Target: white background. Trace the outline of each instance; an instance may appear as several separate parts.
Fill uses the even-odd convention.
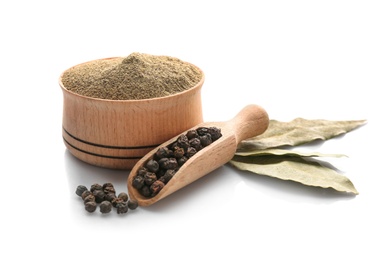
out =
[[[0,69],[1,163],[0,252],[8,259],[170,259],[342,259],[389,259],[389,187],[388,146],[389,95],[385,90],[390,84],[390,5],[388,1],[169,1],[38,1],[2,1],[0,5]],[[112,213],[104,217],[99,211],[88,215],[74,189],[80,184],[113,182],[118,191],[126,191],[127,171],[114,171],[88,165],[76,159],[66,151],[61,135],[62,95],[57,79],[63,70],[82,62],[105,57],[124,56],[136,51],[152,54],[174,56],[197,65],[205,71],[206,79],[202,92],[204,121],[222,121],[230,119],[245,105],[253,103],[264,107],[272,119],[287,121],[297,118],[338,120],[367,119],[368,124],[350,133],[331,140],[302,148],[319,152],[347,154],[349,158],[331,159],[331,163],[353,182],[360,194],[356,196],[238,171],[228,166],[223,166],[204,178],[148,208],[140,208],[122,216]]]

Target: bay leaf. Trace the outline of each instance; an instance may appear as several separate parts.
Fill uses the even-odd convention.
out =
[[[238,151],[234,154],[240,156],[265,156],[270,155],[283,156],[290,156],[309,157],[334,157],[338,158],[342,157],[346,157],[346,155],[340,154],[325,154],[317,152],[301,152],[296,150],[282,149],[272,148],[268,148],[270,149],[255,149],[243,151],[244,150]]]
[[[283,156],[274,156],[236,156],[228,163],[240,170],[247,171],[280,179],[293,181],[301,183],[305,185],[326,188],[332,188],[337,191],[358,194],[358,193],[353,184],[348,178],[332,169],[324,166],[317,162],[305,160],[301,157]]]
[[[283,122],[275,120],[270,120],[268,129],[262,134],[258,136],[244,140],[238,145],[238,151],[246,151],[256,149],[262,149],[273,148],[283,146],[294,146],[310,142],[316,140],[327,140],[334,137],[348,132],[366,123],[366,120],[359,120],[337,121],[318,119],[320,120],[310,120],[301,118],[297,118],[289,122]]]

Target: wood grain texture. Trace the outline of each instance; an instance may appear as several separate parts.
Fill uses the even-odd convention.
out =
[[[223,136],[210,145],[201,150],[192,157],[183,165],[180,168],[173,177],[155,197],[149,198],[143,197],[131,184],[134,177],[137,173],[138,169],[144,165],[150,159],[151,159],[159,147],[152,150],[143,158],[139,160],[130,173],[128,179],[128,191],[131,198],[137,200],[140,206],[149,206],[204,176],[226,163],[233,158],[238,144],[243,140],[261,134],[267,129],[269,121],[268,115],[264,109],[256,105],[249,105],[244,108],[232,119],[226,122],[216,122],[202,123],[190,129],[195,129],[202,126],[209,127],[219,127]],[[180,134],[159,146],[164,147],[174,142]],[[182,133],[187,133],[188,129]]]
[[[88,163],[98,166],[116,169],[131,169],[137,161],[154,148],[172,137],[202,122],[203,118],[201,100],[201,90],[204,80],[204,75],[199,83],[191,89],[170,96],[158,98],[139,100],[110,100],[87,97],[68,91],[63,85],[60,75],[59,83],[63,93],[63,137],[65,145],[74,156]]]

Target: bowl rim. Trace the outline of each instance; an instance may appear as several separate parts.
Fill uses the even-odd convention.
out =
[[[67,93],[75,96],[80,98],[84,98],[90,100],[105,102],[126,103],[138,103],[155,101],[160,100],[166,100],[174,98],[183,95],[185,95],[196,90],[201,88],[205,80],[205,75],[203,71],[197,66],[191,63],[184,61],[183,62],[195,67],[200,71],[202,76],[199,82],[190,88],[180,92],[171,95],[159,97],[143,99],[126,99],[122,100],[116,99],[108,99],[98,98],[82,95],[72,91],[68,90],[63,84],[62,80],[64,73],[73,68],[90,62],[101,60],[106,60],[120,58],[124,57],[107,57],[109,58],[104,58],[92,60],[80,63],[68,68],[61,73],[58,82],[62,90]]]

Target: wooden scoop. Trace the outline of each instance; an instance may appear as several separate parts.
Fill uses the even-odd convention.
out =
[[[131,198],[138,201],[139,206],[148,206],[162,199],[176,191],[186,186],[192,182],[202,177],[223,165],[232,159],[236,151],[238,145],[242,140],[262,134],[267,129],[269,122],[268,114],[264,109],[256,105],[249,105],[244,108],[231,120],[224,122],[216,122],[202,123],[192,128],[193,129],[200,127],[216,127],[221,129],[222,136],[211,144],[198,152],[184,163],[172,178],[156,196],[149,198],[142,196],[137,189],[132,186],[132,179],[136,176],[138,169],[144,165],[148,160],[152,159],[158,148],[167,146],[176,141],[179,135],[162,144],[145,155],[142,159],[138,161],[131,171],[128,178],[128,192]]]

